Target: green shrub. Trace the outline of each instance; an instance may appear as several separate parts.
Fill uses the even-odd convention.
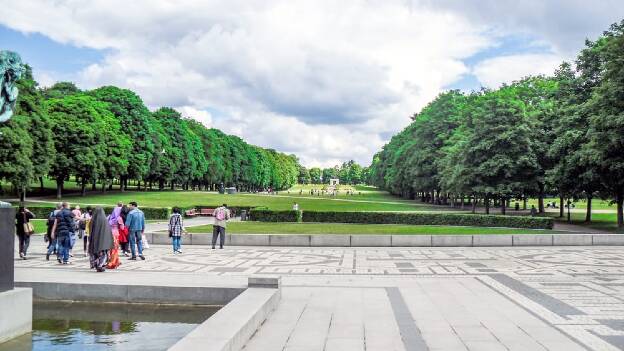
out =
[[[168,219],[171,212],[170,208],[161,208],[143,207],[139,207],[144,213],[146,219]],[[52,206],[34,206],[32,207],[28,206],[27,208],[34,214],[36,218],[41,219],[45,219],[48,217],[49,213],[56,209]],[[114,206],[103,206],[104,210],[107,215],[113,212]],[[80,205],[81,211],[85,211],[88,205]]]
[[[250,219],[254,221],[269,222],[302,222],[302,211],[287,210],[281,211],[266,210],[262,210],[252,209],[250,212]]]
[[[553,229],[553,219],[545,217],[508,216],[496,215],[463,214],[453,213],[407,213],[385,212],[337,212],[305,211],[303,214],[303,222],[357,223],[364,224],[397,224],[420,225],[446,225],[469,226],[496,227],[528,228],[533,229]]]

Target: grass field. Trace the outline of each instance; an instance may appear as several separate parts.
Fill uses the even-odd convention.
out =
[[[370,191],[366,194],[349,196],[343,195],[335,197],[321,196],[299,195],[298,191],[281,192],[277,195],[257,194],[243,194],[223,195],[211,192],[189,191],[165,191],[155,192],[113,192],[102,194],[90,194],[84,197],[76,196],[69,196],[62,198],[71,203],[78,203],[84,205],[94,204],[113,205],[120,201],[126,203],[130,201],[137,201],[140,206],[153,207],[168,207],[179,206],[185,208],[199,205],[212,206],[226,203],[230,206],[263,206],[275,210],[287,210],[292,208],[294,202],[299,203],[301,210],[334,211],[420,211],[441,210],[436,208],[412,201],[399,200],[380,191]],[[55,199],[50,199],[50,203],[54,203]]]
[[[572,224],[579,225],[586,227],[610,232],[617,233],[624,233],[624,229],[620,229],[618,230],[617,226],[616,213],[592,213],[592,223],[585,223],[585,213],[571,213],[571,218]],[[547,213],[547,215],[554,217],[557,222],[567,223],[567,212],[563,217],[559,218],[557,214],[551,213]]]
[[[592,200],[592,210],[609,210],[616,211],[616,204],[610,204],[610,201],[597,199]],[[587,208],[587,201],[583,199],[573,202],[575,209],[583,209],[583,210]],[[529,209],[533,204],[537,209],[538,205],[538,199],[530,199],[526,202]],[[559,208],[559,198],[545,198],[544,201],[546,207],[546,203],[554,201]],[[510,203],[510,208],[513,208],[515,200]],[[520,206],[522,206],[522,202],[519,200]]]
[[[403,234],[407,235],[430,234],[528,234],[553,233],[555,231],[545,230],[538,230],[506,228],[470,227],[454,226],[426,226],[382,224],[348,224],[326,223],[278,223],[256,222],[230,222],[227,227],[228,233],[235,234]],[[212,225],[191,227],[187,229],[191,233],[212,233]]]

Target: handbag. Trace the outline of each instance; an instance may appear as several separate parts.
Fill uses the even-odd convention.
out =
[[[33,233],[34,235],[34,227],[32,223],[26,221],[26,216],[27,215],[23,214],[24,220],[23,228],[24,230],[24,234],[27,236],[31,236]]]

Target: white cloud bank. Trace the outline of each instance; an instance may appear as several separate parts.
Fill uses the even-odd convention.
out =
[[[38,32],[62,43],[107,50],[104,61],[94,63],[76,75],[76,82],[85,89],[112,83],[138,92],[150,107],[170,106],[211,126],[239,135],[251,143],[298,155],[304,164],[328,166],[352,158],[365,165],[386,141],[382,136],[396,132],[409,123],[409,116],[471,69],[461,61],[496,43],[490,25],[479,23],[462,9],[435,6],[429,1],[380,0],[316,1],[277,0],[273,1],[70,1],[1,1],[0,23],[22,32]],[[522,56],[495,58],[476,66],[474,72],[485,85],[496,84],[528,74],[545,72],[562,55],[554,54],[547,57],[535,57],[540,63],[527,64]]]

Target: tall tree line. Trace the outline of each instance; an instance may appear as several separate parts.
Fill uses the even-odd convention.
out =
[[[339,179],[341,184],[348,184],[355,185],[367,182],[368,176],[368,167],[363,167],[354,161],[350,160],[334,167],[322,168],[317,167],[307,168],[300,165],[298,180],[299,184],[329,184],[330,179]]]
[[[129,181],[135,183],[139,190],[150,188],[217,189],[220,184],[250,191],[263,188],[286,189],[296,184],[300,166],[296,157],[248,144],[238,137],[227,135],[214,128],[207,128],[195,120],[183,117],[175,109],[163,107],[151,113],[138,95],[129,90],[108,86],[89,91],[81,91],[73,83],[59,82],[49,88],[41,89],[33,78],[31,68],[27,67],[26,73],[18,83],[19,95],[15,116],[0,127],[0,178],[22,197],[34,180],[39,180],[42,189],[44,176],[56,180],[58,198],[62,196],[64,184],[72,177],[80,184],[83,196],[90,187],[94,191],[99,184],[102,192],[111,189],[114,182],[122,192],[127,189]]]
[[[617,221],[619,228],[624,226],[623,210],[624,198],[624,64],[624,21],[614,24],[595,41],[588,41],[573,64],[564,62],[551,76],[531,76],[493,90],[486,89],[468,94],[455,90],[442,93],[412,118],[413,122],[397,135],[374,156],[369,172],[369,182],[396,194],[410,198],[420,197],[422,201],[464,206],[468,198],[474,209],[477,202],[483,202],[488,213],[491,202],[499,204],[503,213],[510,199],[539,198],[539,213],[544,211],[544,198],[546,194],[558,194],[562,206],[567,199],[586,198],[588,204],[586,220],[591,222],[591,201],[597,197],[611,200],[617,204]]]

